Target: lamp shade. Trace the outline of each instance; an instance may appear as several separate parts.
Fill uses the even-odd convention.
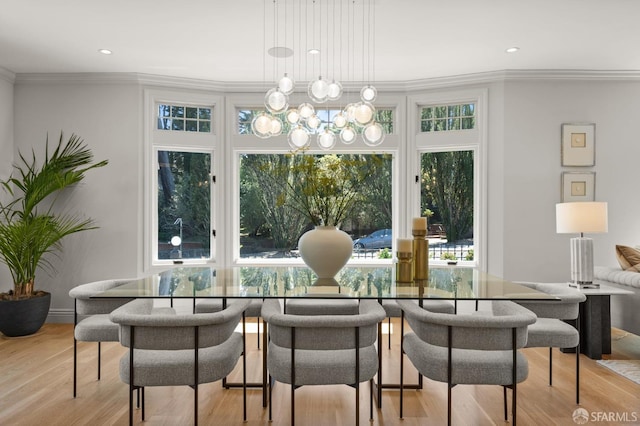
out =
[[[556,233],[604,233],[608,231],[608,204],[605,202],[571,202],[569,203],[560,203],[556,204]]]

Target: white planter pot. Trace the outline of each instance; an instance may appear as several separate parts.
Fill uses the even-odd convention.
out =
[[[298,243],[298,247],[300,255],[307,266],[308,266],[315,272],[319,279],[333,278],[345,265],[351,257],[353,248],[353,242],[349,235],[334,226],[317,226],[316,228],[307,232],[301,236]]]

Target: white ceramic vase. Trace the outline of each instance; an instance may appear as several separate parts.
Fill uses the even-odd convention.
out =
[[[306,265],[310,267],[320,279],[332,278],[345,266],[352,254],[353,246],[353,242],[350,236],[346,233],[333,226],[316,226],[315,229],[309,231],[302,235],[298,243],[299,253]]]

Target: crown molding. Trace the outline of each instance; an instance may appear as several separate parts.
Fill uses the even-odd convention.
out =
[[[223,92],[253,93],[266,91],[273,84],[264,82],[224,82],[192,78],[135,73],[35,73],[15,74],[0,67],[0,77],[16,83],[57,84],[63,83],[84,84],[130,84]],[[640,81],[640,71],[631,70],[625,71],[599,70],[501,70],[407,81],[378,81],[374,83],[378,90],[387,92],[398,91],[407,92],[439,88],[510,81],[549,81],[553,80],[576,81]],[[347,90],[357,90],[365,83],[361,82],[344,82],[343,87]]]
[[[16,79],[16,74],[5,68],[1,67],[0,68],[0,79],[7,81],[10,83],[14,84]]]
[[[20,73],[16,75],[16,84],[24,83],[41,84],[62,84],[66,83],[71,84],[139,84],[139,75],[136,73]]]

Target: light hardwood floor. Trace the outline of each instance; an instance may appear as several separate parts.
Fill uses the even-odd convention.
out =
[[[0,425],[125,425],[128,420],[127,386],[120,381],[118,374],[118,360],[125,350],[117,343],[103,343],[102,380],[96,381],[96,344],[79,343],[79,378],[77,399],[72,398],[72,324],[46,324],[36,335],[22,338],[0,337]],[[554,387],[548,387],[548,349],[525,349],[530,366],[530,376],[518,389],[518,422],[522,425],[573,425],[572,414],[576,408],[574,378],[575,356],[554,350]],[[599,365],[594,360],[581,356],[581,407],[591,412],[635,413],[640,419],[640,386]],[[409,390],[405,392],[404,420],[398,419],[399,405],[398,390],[383,391],[382,410],[374,409],[374,425],[446,425],[446,384],[425,380],[423,391]],[[296,421],[298,425],[354,425],[355,390],[346,386],[324,386],[320,387],[302,387],[296,391]],[[453,425],[485,425],[504,424],[502,417],[502,388],[489,386],[458,386],[453,389]],[[146,425],[174,425],[193,424],[193,391],[187,387],[148,388],[146,398]],[[223,390],[219,382],[200,386],[200,425],[242,425],[242,389]],[[640,343],[626,343],[638,337],[614,330],[614,353],[607,357],[619,359],[640,359]],[[289,386],[278,383],[274,390],[274,425],[290,424]],[[398,381],[399,335],[394,332],[391,352],[386,347],[386,334],[384,338],[384,360],[383,381]],[[268,411],[261,406],[261,390],[251,389],[248,393],[248,425],[268,425]],[[255,335],[248,335],[248,379],[258,381],[261,376],[260,352],[256,347]],[[368,384],[361,384],[361,424],[369,424]],[[415,382],[417,374],[407,361],[406,382]],[[241,380],[237,368],[231,380]],[[394,322],[395,329],[399,331],[398,322]],[[597,422],[602,425],[619,423]]]

